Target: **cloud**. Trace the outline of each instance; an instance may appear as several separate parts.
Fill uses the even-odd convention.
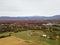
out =
[[[49,16],[56,15],[60,14],[60,0],[0,0],[0,15],[2,15],[6,16],[4,15],[13,16],[11,15],[15,16],[13,15],[17,16],[24,15],[22,16],[35,15],[42,15]]]

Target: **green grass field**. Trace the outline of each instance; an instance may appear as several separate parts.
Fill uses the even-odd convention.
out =
[[[60,40],[53,40],[41,37],[40,35],[45,34],[45,32],[39,30],[35,31],[37,30],[30,30],[26,31],[22,31],[17,33],[12,33],[13,36],[26,40],[30,40],[36,42],[37,42],[43,45],[59,45]],[[7,33],[8,32],[1,34],[0,33],[0,37],[2,35],[7,35],[11,32]]]
[[[20,38],[25,39],[25,40],[31,40],[36,42],[39,42],[42,43],[43,45],[58,45],[60,41],[59,40],[51,40],[52,39],[42,38],[40,35],[45,34],[43,31],[39,31],[40,30],[36,31],[36,30],[34,30],[32,31],[32,30],[29,30],[29,31],[22,31],[22,32],[14,33],[13,35]],[[37,35],[34,35],[34,34],[37,34]],[[33,33],[31,34],[31,33]],[[33,35],[32,35],[33,34]]]

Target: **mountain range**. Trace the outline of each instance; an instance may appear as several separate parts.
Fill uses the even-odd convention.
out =
[[[53,19],[60,20],[60,15],[56,15],[54,16],[49,17],[41,16],[34,16],[22,17],[15,17],[3,16],[0,17],[0,20],[40,20],[44,19],[45,20],[49,19],[52,20]]]

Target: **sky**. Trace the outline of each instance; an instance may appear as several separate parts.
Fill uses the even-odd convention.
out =
[[[60,15],[60,0],[0,0],[0,16],[47,16]]]

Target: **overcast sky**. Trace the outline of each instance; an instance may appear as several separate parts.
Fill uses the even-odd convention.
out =
[[[47,16],[60,15],[60,0],[0,0],[0,16]]]

